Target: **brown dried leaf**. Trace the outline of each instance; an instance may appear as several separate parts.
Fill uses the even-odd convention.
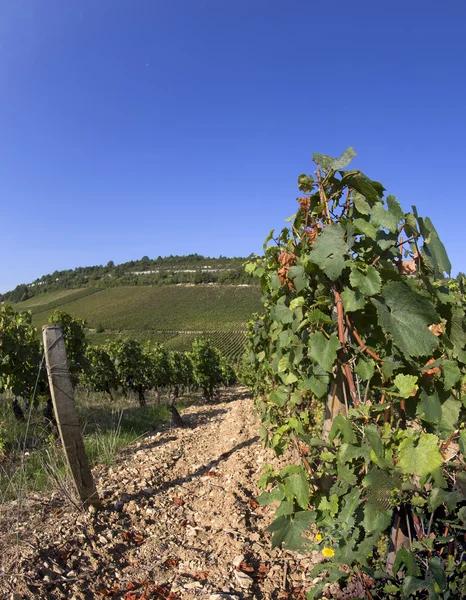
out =
[[[290,267],[288,266],[290,266],[295,262],[296,258],[293,254],[285,253],[287,252],[283,252],[278,255],[278,262],[284,266]]]
[[[184,506],[185,502],[183,499],[176,497],[174,497],[173,500],[174,504],[178,507]]]
[[[175,557],[169,557],[164,563],[165,566],[173,569],[177,568],[179,564],[180,560],[179,558]]]
[[[284,285],[287,283],[288,279],[288,275],[289,267],[285,266],[278,269],[278,276],[281,284]]]
[[[440,372],[440,368],[438,367],[433,367],[435,368],[428,369],[423,371],[423,375],[434,375]],[[435,362],[435,360],[436,359],[432,358],[428,360],[425,366]]]
[[[166,586],[158,585],[157,585],[153,592],[153,597],[159,600],[180,600],[180,596],[179,595],[175,593],[170,591]]]
[[[249,498],[248,501],[249,505],[251,506],[253,510],[257,509],[259,507],[259,503],[254,500],[255,499]]]
[[[307,213],[309,211],[310,205],[310,198],[302,197],[298,197],[297,200],[300,206],[300,208],[303,212]]]
[[[244,559],[239,565],[238,564],[237,570],[241,571],[245,573],[252,573],[254,572],[254,568],[248,564]]]
[[[260,563],[258,567],[256,572],[256,576],[259,581],[261,581],[266,577],[270,570],[270,566],[265,563]]]
[[[443,332],[443,327],[442,323],[437,323],[439,324],[433,324],[429,326],[429,330],[436,336],[439,337]]]
[[[137,589],[138,586],[139,588],[139,584],[132,582],[128,582],[126,586],[126,590],[129,591]]]
[[[127,531],[123,532],[122,536],[124,540],[128,542],[132,542],[138,545],[142,544],[144,540],[144,536],[139,533],[129,530]]]
[[[208,572],[206,571],[200,571],[193,576],[194,579],[198,581],[206,581],[208,576]]]
[[[213,471],[207,471],[204,475],[204,476],[217,477],[222,477],[224,476],[220,473]]]
[[[400,274],[405,275],[411,275],[415,273],[417,269],[417,265],[415,259],[413,258],[412,260],[408,261],[400,261],[398,264],[398,270]]]

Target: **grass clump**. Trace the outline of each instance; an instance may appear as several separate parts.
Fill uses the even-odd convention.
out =
[[[27,420],[19,422],[15,418],[8,398],[0,395],[0,503],[24,497],[25,493],[38,492],[50,492],[58,488],[64,495],[72,495],[72,480],[60,440],[46,427],[42,413],[43,404],[24,412]],[[114,403],[110,403],[104,394],[97,393],[87,396],[79,389],[76,394],[76,403],[83,434],[84,444],[91,466],[98,464],[113,464],[119,452],[145,434],[155,429],[169,419],[170,413],[164,404],[150,404],[145,407],[140,407],[135,398],[117,397]]]

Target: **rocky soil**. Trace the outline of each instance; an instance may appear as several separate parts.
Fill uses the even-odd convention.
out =
[[[318,555],[303,556],[271,548],[270,535],[264,530],[273,519],[273,508],[259,506],[255,500],[260,491],[256,486],[263,464],[277,462],[272,454],[263,447],[257,435],[259,425],[253,416],[253,404],[243,388],[223,391],[220,403],[194,405],[182,411],[186,428],[164,427],[123,452],[114,465],[96,467],[94,474],[105,509],[97,512],[79,511],[59,490],[47,497],[36,495],[24,499],[20,508],[15,501],[0,508],[0,597],[84,600],[98,598],[134,600],[150,598],[169,600],[202,598],[207,600],[234,599],[302,599],[311,585],[309,573]]]

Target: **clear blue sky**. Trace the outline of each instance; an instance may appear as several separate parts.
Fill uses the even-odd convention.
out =
[[[461,178],[466,168],[466,1],[452,0],[444,4],[430,0],[351,1],[211,0],[5,0],[0,3],[0,194],[3,204],[0,243],[0,292],[58,269],[172,254],[243,255],[261,251],[262,242],[271,227],[282,227],[283,219],[296,211],[296,175],[313,170],[312,151],[336,155],[352,144],[359,154],[353,164],[396,194],[406,211],[415,202],[420,213],[432,217],[453,262],[453,274],[466,270],[465,245],[466,190]]]

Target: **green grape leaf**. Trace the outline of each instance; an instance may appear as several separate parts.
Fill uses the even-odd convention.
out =
[[[285,371],[289,368],[290,364],[289,363],[289,359],[287,355],[285,355],[279,360],[278,365],[277,371],[280,373]]]
[[[417,394],[418,388],[417,383],[418,379],[416,376],[410,375],[399,374],[395,377],[394,384],[398,389],[400,395],[404,398],[408,398]]]
[[[308,282],[303,265],[294,265],[289,268],[288,275],[293,282],[298,293],[308,287]]]
[[[416,409],[416,415],[423,420],[430,423],[437,424],[439,423],[442,417],[442,407],[437,393],[429,395],[424,389],[421,393],[421,398]]]
[[[347,443],[352,444],[356,442],[356,438],[350,422],[349,420],[341,415],[337,415],[333,420],[332,427],[328,437],[329,441],[332,442],[338,433],[342,434],[343,441]]]
[[[364,381],[370,380],[374,374],[375,370],[375,362],[371,359],[367,360],[360,357],[356,366],[355,369],[356,374]]]
[[[390,212],[393,214],[394,218],[398,218],[398,222],[405,218],[405,214],[402,209],[399,203],[394,195],[388,195],[387,198],[387,204]]]
[[[371,239],[375,241],[378,232],[377,228],[370,222],[362,218],[358,218],[353,221],[356,233],[364,234]]]
[[[337,357],[337,352],[341,347],[341,345],[336,334],[334,332],[328,339],[320,332],[310,334],[308,345],[308,353],[309,357],[326,371],[331,373],[335,361]]]
[[[286,401],[288,396],[286,392],[282,390],[276,389],[278,390],[272,390],[272,391],[269,396],[269,400],[273,403],[280,407],[283,407]]]
[[[290,309],[293,310],[304,305],[305,301],[304,297],[300,296],[299,296],[295,298],[290,302]]]
[[[274,502],[281,502],[285,497],[284,484],[277,484],[279,485],[268,492],[266,491],[261,493],[257,500],[259,504],[263,506],[271,504]]]
[[[298,176],[298,189],[305,193],[310,193],[312,190],[314,183],[312,176],[309,176],[305,174],[302,174]]]
[[[277,518],[284,515],[291,515],[293,512],[293,505],[292,503],[287,501],[288,500],[283,500],[277,509],[275,513],[275,518]]]
[[[440,428],[445,431],[449,434],[456,430],[458,426],[458,421],[462,405],[460,401],[456,399],[451,395],[441,406],[442,415],[441,417]]]
[[[435,556],[429,561],[429,568],[428,572],[432,575],[435,581],[440,588],[440,591],[445,591],[447,587],[447,576],[445,572],[445,567],[439,557]]]
[[[397,241],[395,236],[386,232],[383,230],[377,230],[376,241],[381,250],[385,251],[390,248],[394,247]]]
[[[419,438],[417,446],[414,445],[414,439],[411,437],[406,438],[399,444],[399,466],[402,472],[406,474],[415,474],[422,477],[432,473],[442,465],[443,460],[438,447],[438,437],[432,434],[422,434]]]
[[[466,331],[463,324],[465,315],[463,310],[459,307],[452,307],[451,312],[451,318],[447,324],[447,329],[450,339],[454,346],[453,353],[455,357],[458,357],[461,350],[466,344]]]
[[[466,457],[466,431],[464,430],[460,432],[459,439],[458,441],[460,450],[464,457],[465,455]]]
[[[383,287],[381,295],[385,299],[385,304],[376,299],[371,299],[377,309],[380,325],[385,332],[391,334],[397,347],[408,356],[431,356],[439,342],[438,338],[428,329],[429,325],[439,322],[439,318],[432,304],[424,297],[410,289],[407,285],[401,282],[390,282]]]
[[[285,385],[289,385],[298,381],[298,377],[293,373],[290,372],[290,373],[285,374],[280,376],[282,380]]]
[[[424,243],[422,247],[422,252],[432,264],[436,276],[442,276],[445,272],[450,276],[451,268],[451,264],[444,246],[440,239],[436,230],[430,218],[419,218],[417,215],[417,211],[413,205],[413,211],[417,220],[421,234],[424,239]]]
[[[272,548],[279,547],[283,545],[290,550],[300,550],[310,545],[309,540],[300,535],[305,531],[310,529],[315,520],[316,513],[309,511],[301,511],[292,515],[283,515],[274,520],[272,524],[266,530],[273,533],[272,540]]]
[[[327,393],[330,382],[330,374],[318,364],[313,366],[312,374],[309,380],[309,386],[311,390],[316,397],[320,398],[324,397]]]
[[[319,309],[315,308],[310,310],[307,315],[308,322],[311,324],[318,323],[325,323],[330,324],[333,322],[330,316]]]
[[[272,308],[272,318],[278,322],[278,323],[287,324],[291,323],[293,320],[293,312],[285,304],[281,303],[282,304],[278,304]]]
[[[358,192],[353,192],[352,197],[353,203],[357,210],[361,214],[368,215],[371,210],[371,206],[366,200],[363,195]]]
[[[321,168],[325,170],[333,170],[335,171],[343,169],[349,164],[356,155],[353,147],[349,147],[343,152],[339,158],[333,158],[329,156],[322,154],[317,153],[313,153],[312,157],[314,162]]]
[[[363,296],[359,290],[354,291],[349,288],[346,288],[342,291],[341,296],[345,312],[352,312],[360,310],[363,308],[366,302],[366,298]]]
[[[273,239],[274,232],[275,230],[273,229],[272,228],[264,241],[263,246],[264,254],[266,250],[268,242],[272,239]]]
[[[399,204],[394,196],[389,196],[387,200],[389,208],[385,209],[383,205],[379,203],[374,206],[372,212],[372,223],[376,226],[386,229],[392,233],[396,233],[398,229],[398,225],[400,221],[404,216],[404,214]]]
[[[347,241],[345,241],[346,231],[339,223],[333,223],[326,227],[316,240],[309,255],[309,260],[313,263],[318,265],[329,279],[336,280],[341,274],[345,266],[346,258],[349,248]]]
[[[375,267],[370,265],[361,269],[354,265],[352,266],[350,276],[350,282],[353,288],[358,289],[363,295],[372,296],[379,293],[382,285],[381,278]]]
[[[459,382],[461,378],[461,372],[456,362],[449,360],[445,360],[441,362],[442,373],[443,371],[444,389],[447,391],[451,390],[455,384]]]
[[[362,194],[371,205],[373,205],[380,202],[385,188],[378,182],[371,180],[358,170],[354,170],[352,171],[347,171],[342,173],[343,176],[341,182],[343,186],[347,186]]]
[[[295,498],[299,506],[305,510],[308,506],[309,503],[310,491],[308,482],[304,472],[303,472],[293,474],[286,478],[285,483],[285,495],[288,501],[292,502]]]

